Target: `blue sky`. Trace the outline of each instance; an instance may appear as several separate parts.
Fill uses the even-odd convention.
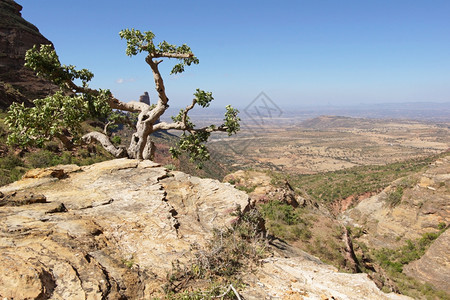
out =
[[[45,0],[15,0],[23,6],[22,16],[38,27],[43,35],[53,42],[62,62],[91,70],[95,75],[92,86],[111,89],[115,96],[125,101],[135,100],[145,91],[149,91],[151,98],[155,99],[152,73],[144,60],[144,55],[130,58],[125,55],[125,42],[118,37],[120,29],[131,28],[154,31],[157,42],[164,40],[174,44],[188,44],[200,60],[200,64],[190,67],[182,76],[169,76],[169,71],[174,62],[167,60],[160,64],[172,106],[184,106],[191,98],[196,88],[212,91],[218,105],[232,104],[242,108],[263,91],[281,107],[293,106],[332,105],[397,102],[450,102],[450,0],[421,1],[407,0],[366,1],[328,0],[292,1],[185,1]]]

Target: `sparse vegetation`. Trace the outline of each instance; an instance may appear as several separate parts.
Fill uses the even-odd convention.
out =
[[[0,186],[5,185],[20,179],[27,170],[34,168],[43,168],[63,164],[68,164],[87,165],[111,159],[113,157],[101,147],[98,146],[86,148],[80,148],[74,151],[62,151],[58,143],[50,142],[45,143],[43,149],[29,147],[20,151],[10,146],[6,146],[6,138],[9,132],[4,125],[4,121],[5,113],[0,112]]]
[[[236,188],[247,193],[252,193],[256,188],[257,187],[253,185],[248,187],[244,185],[236,185]]]
[[[423,234],[422,237],[416,240],[407,240],[405,245],[395,249],[383,248],[370,250],[364,243],[356,242],[364,257],[366,262],[374,263],[380,266],[384,271],[376,274],[365,266],[361,268],[366,272],[373,275],[377,280],[383,284],[383,290],[386,292],[396,291],[414,298],[437,299],[450,299],[450,296],[443,291],[437,290],[430,285],[421,283],[403,273],[403,267],[413,261],[420,259],[429,247],[446,229],[445,225],[438,224],[439,232],[427,233]],[[385,283],[390,282],[389,285]]]
[[[403,266],[413,261],[418,259],[423,256],[425,252],[434,240],[438,238],[441,233],[445,231],[445,228],[435,233],[426,233],[419,239],[415,241],[407,240],[405,245],[397,249],[382,248],[382,249],[373,251],[374,256],[377,262],[386,270],[390,273],[401,273],[403,270]]]
[[[400,186],[396,187],[392,191],[388,192],[386,200],[388,206],[392,208],[400,204],[403,194],[403,188]]]
[[[261,205],[261,210],[263,215],[267,222],[267,228],[269,233],[279,238],[291,241],[300,239],[307,242],[311,237],[311,232],[308,227],[310,223],[304,211],[300,208],[295,208],[279,201],[270,201],[267,203]]]
[[[267,245],[262,235],[261,216],[257,209],[253,209],[245,213],[241,212],[239,207],[234,214],[237,217],[236,222],[231,228],[219,229],[215,230],[212,238],[208,243],[206,249],[203,249],[197,245],[192,245],[192,249],[195,253],[195,259],[186,264],[182,264],[174,261],[172,270],[167,276],[167,283],[164,287],[167,299],[210,299],[216,296],[222,295],[223,299],[236,299],[233,291],[229,289],[231,283],[237,290],[241,285],[241,278],[242,272],[249,272],[259,264],[259,260],[268,254],[268,250]]]
[[[122,259],[122,263],[128,268],[130,269],[134,266],[135,262],[132,256],[130,257],[132,258],[127,259],[123,258],[125,259]]]
[[[295,189],[297,193],[307,195],[316,201],[330,203],[352,196],[356,196],[372,192],[378,192],[385,188],[395,180],[408,175],[419,171],[436,159],[436,156],[426,157],[427,158],[409,160],[385,165],[367,166],[360,166],[347,169],[310,175],[291,175],[283,173],[274,172],[270,172],[274,185],[282,185],[285,180],[288,180]],[[412,183],[408,182],[404,184],[410,185]]]

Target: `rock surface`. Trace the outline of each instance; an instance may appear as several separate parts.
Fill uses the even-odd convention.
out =
[[[245,299],[284,299],[288,300],[307,299],[352,299],[356,300],[365,299],[381,300],[382,299],[412,299],[409,297],[392,293],[386,294],[380,291],[372,281],[364,274],[357,274],[339,273],[336,268],[323,264],[315,258],[305,254],[304,255],[291,258],[270,258],[265,260],[262,268],[255,273],[250,275],[248,280],[249,286],[242,293]]]
[[[435,241],[433,243],[423,256],[418,260],[411,263],[404,267],[404,273],[421,281],[430,283],[437,288],[445,291],[450,294],[450,256],[448,255],[450,242],[450,231],[447,230]]]
[[[426,171],[416,176],[399,180],[379,194],[363,200],[356,207],[345,212],[342,216],[343,222],[362,227],[369,233],[360,239],[372,247],[396,247],[404,244],[407,239],[416,239],[428,232],[437,232],[439,223],[450,224],[450,155],[437,160]],[[403,186],[403,195],[399,204],[392,207],[387,200],[389,193],[393,191],[396,186]]]
[[[303,207],[307,206],[320,209],[322,213],[329,214],[328,210],[323,208],[317,203],[306,199],[296,194],[288,181],[285,181],[283,187],[277,187],[272,184],[272,178],[264,172],[259,171],[239,170],[224,177],[223,181],[226,182],[233,183],[238,188],[242,188],[249,191],[249,196],[252,201],[263,203],[274,200],[278,200],[294,207]]]
[[[152,162],[123,159],[118,159],[85,167],[63,166],[34,170],[26,174],[22,180],[0,188],[1,199],[12,199],[20,196],[22,200],[0,206],[0,290],[1,299],[150,299],[163,296],[162,287],[174,261],[186,262],[192,257],[191,244],[204,245],[211,236],[213,227],[229,226],[235,219],[229,214],[238,206],[243,210],[247,209],[250,201],[246,194],[216,180],[198,178],[180,172],[170,171]],[[277,295],[283,299],[323,299],[331,296],[346,299],[361,299],[362,294],[368,299],[397,299],[398,295],[382,294],[364,274],[353,275],[340,273],[311,256],[297,250],[285,251],[264,261],[260,270],[246,277],[248,287],[241,293],[248,299],[268,299]],[[30,197],[39,201],[21,201]]]
[[[447,155],[429,166],[422,174],[408,178],[400,179],[381,193],[360,202],[356,207],[345,212],[342,216],[342,220],[348,224],[362,227],[366,233],[358,239],[364,242],[370,247],[379,248],[383,247],[394,248],[405,245],[406,239],[414,240],[420,238],[425,233],[438,231],[439,225],[448,225],[450,221],[450,156]],[[430,247],[422,258],[409,264],[404,269],[405,273],[423,282],[427,282],[444,291],[450,292],[448,283],[450,279],[450,233],[447,229]],[[387,201],[388,195],[395,187],[404,185],[403,195],[399,204],[391,207]]]
[[[39,78],[30,70],[24,67],[25,52],[36,44],[51,44],[51,42],[44,37],[35,26],[23,19],[21,15],[22,6],[11,0],[2,0],[0,3],[0,109],[5,109],[13,102],[23,102],[30,104],[31,100],[44,97],[56,89],[54,85],[45,80]]]
[[[169,174],[167,170],[151,162],[121,159],[81,168],[74,166],[55,167],[44,170],[37,170],[27,173],[24,179],[0,189],[4,195],[29,192],[35,195],[44,195],[47,202],[16,206],[2,206],[0,212],[0,236],[1,254],[0,274],[8,274],[0,277],[0,295],[9,299],[38,298],[70,299],[103,298],[117,299],[121,296],[137,299],[159,292],[161,283],[174,260],[190,259],[190,242],[203,243],[210,237],[213,226],[225,226],[233,220],[229,213],[239,204],[243,210],[249,203],[247,195],[231,187],[213,180],[195,178],[179,172]],[[65,173],[67,178],[59,179],[61,171]],[[185,197],[177,197],[180,192]]]

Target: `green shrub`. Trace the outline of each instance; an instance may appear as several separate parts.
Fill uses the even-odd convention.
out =
[[[277,201],[272,201],[261,205],[262,214],[267,222],[267,227],[269,232],[276,237],[288,240],[293,240],[300,239],[304,241],[311,239],[311,232],[308,227],[309,223],[303,215],[304,214],[302,210],[298,208],[294,208],[287,204]]]
[[[111,139],[111,142],[116,146],[120,145],[122,141],[120,136],[115,135],[115,137],[114,135]]]
[[[400,178],[416,173],[427,166],[439,156],[432,156],[422,159],[415,159],[383,165],[377,165],[359,166],[348,169],[333,171],[324,173],[314,174],[291,175],[282,173],[273,172],[269,172],[271,179],[271,183],[277,186],[282,186],[287,179],[289,182],[298,193],[306,192],[308,196],[316,201],[329,203],[346,198],[353,195],[361,195],[368,192],[378,192],[390,185],[394,181]],[[399,183],[402,188],[411,187],[416,183],[416,179],[412,178],[406,178]]]
[[[0,157],[0,169],[4,169],[11,170],[15,168],[16,167],[23,167],[24,165],[23,161],[20,158],[13,154],[9,153],[4,157]]]
[[[175,170],[176,170],[176,166],[173,164],[168,164],[163,167],[165,168],[172,171]]]
[[[376,250],[372,250],[370,254],[365,253],[366,257],[373,257],[376,263],[382,267],[386,272],[387,276],[395,285],[398,290],[403,294],[408,295],[414,298],[439,299],[445,299],[449,297],[445,292],[436,290],[429,285],[420,283],[414,279],[402,273],[403,271],[403,267],[411,262],[421,258],[429,247],[439,236],[439,235],[447,229],[443,227],[439,232],[427,233],[423,234],[421,238],[414,240],[407,240],[406,244],[396,249],[383,248]],[[394,290],[386,288],[387,291],[392,291]],[[364,252],[368,251],[367,247]]]
[[[8,184],[20,179],[27,169],[24,166],[24,162],[18,157],[13,154],[9,153],[4,157],[0,157],[0,186]]]
[[[41,151],[35,152],[28,154],[25,158],[25,159],[30,167],[35,168],[43,168],[57,165],[61,163],[61,158],[56,154],[47,150],[43,150]]]
[[[438,229],[441,230],[447,229],[446,228],[447,226],[445,222],[440,222],[438,225]]]
[[[283,223],[287,225],[295,225],[299,223],[301,219],[299,215],[295,209],[291,206],[287,204],[283,203],[279,201],[271,201],[261,206],[264,217],[270,220],[279,222]]]
[[[395,190],[389,192],[387,195],[386,201],[390,208],[400,205],[403,194],[403,187],[399,186],[395,188]]]
[[[239,190],[246,192],[248,194],[253,192],[256,188],[256,186],[252,186],[248,187],[243,185],[238,185],[235,187]]]

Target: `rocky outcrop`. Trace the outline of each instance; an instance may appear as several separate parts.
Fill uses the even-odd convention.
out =
[[[288,181],[285,181],[282,186],[275,186],[272,182],[272,178],[264,172],[244,170],[239,170],[224,177],[223,181],[231,183],[240,189],[246,190],[253,201],[263,203],[274,200],[283,202],[294,207],[303,207],[308,206],[312,208],[320,208],[323,213],[328,213],[328,211],[315,202],[306,199],[296,194],[294,190]]]
[[[336,268],[324,264],[315,258],[305,253],[293,258],[270,258],[265,260],[263,266],[255,274],[250,274],[247,280],[248,286],[242,293],[245,299],[284,299],[288,300],[307,299],[352,299],[356,300],[365,299],[381,300],[382,299],[410,299],[412,298],[392,293],[386,294],[382,292],[376,287],[375,283],[370,280],[366,274],[357,274],[339,273]]]
[[[406,240],[415,240],[422,237],[423,233],[438,232],[440,227],[449,225],[450,219],[450,155],[439,159],[428,167],[423,173],[400,179],[395,182],[379,194],[362,201],[354,208],[347,211],[341,216],[342,221],[346,224],[362,228],[363,235],[357,239],[374,248],[395,248],[405,245]],[[448,283],[450,279],[449,267],[450,257],[450,232],[447,230],[432,244],[423,257],[404,267],[404,273],[421,281],[429,283],[439,289],[449,292]],[[402,188],[402,196],[393,204],[390,195],[400,187]]]
[[[439,237],[419,260],[412,262],[403,268],[404,273],[421,281],[430,283],[437,288],[445,291],[450,294],[450,256],[448,255],[450,242],[450,231],[448,230],[439,236]]]
[[[196,178],[179,172],[171,172],[152,162],[122,159],[102,163],[87,167],[65,166],[31,171],[20,181],[0,188],[6,205],[0,206],[0,248],[1,253],[0,274],[8,274],[0,277],[0,296],[4,298],[25,299],[45,298],[62,299],[101,298],[116,299],[123,297],[134,299],[147,298],[161,292],[161,285],[174,260],[184,261],[191,258],[190,243],[204,244],[212,233],[213,227],[227,226],[235,218],[229,215],[238,205],[244,210],[249,202],[246,194],[214,180]],[[30,192],[42,201],[33,202],[11,201]]]
[[[140,96],[139,101],[139,102],[144,103],[148,105],[150,105],[150,98],[148,92],[144,92],[144,94]]]
[[[213,229],[228,226],[237,220],[230,213],[238,209],[245,211],[251,202],[245,193],[235,189],[231,184],[195,177],[176,171],[169,171],[153,162],[124,159],[118,159],[84,167],[72,165],[33,170],[27,173],[22,180],[0,188],[0,275],[0,298],[5,299],[150,299],[163,296],[162,285],[167,282],[167,275],[172,269],[172,261],[187,262],[193,258],[192,247],[204,247],[212,235]],[[327,298],[361,299],[361,294],[367,299],[398,299],[399,295],[381,293],[365,274],[355,275],[340,273],[334,268],[321,263],[318,259],[287,245],[275,245],[275,255],[264,260],[258,270],[243,277],[247,287],[240,292],[247,299],[265,299],[271,297],[280,297],[284,299],[321,299]]]
[[[54,85],[45,80],[39,78],[30,70],[24,67],[25,52],[36,44],[51,44],[51,42],[41,35],[38,29],[33,25],[22,18],[21,14],[22,6],[11,0],[2,0],[0,3],[0,109],[5,109],[13,102],[24,102],[28,105],[31,100],[44,97],[56,89]]]
[[[354,208],[346,211],[341,217],[344,222],[359,227],[363,227],[367,234],[359,238],[371,247],[396,247],[404,244],[407,239],[413,240],[421,237],[426,232],[438,232],[438,224],[450,224],[450,155],[436,161],[423,173],[398,180],[379,194],[363,200]],[[391,203],[389,195],[400,187],[402,188],[402,196],[397,203]]]

